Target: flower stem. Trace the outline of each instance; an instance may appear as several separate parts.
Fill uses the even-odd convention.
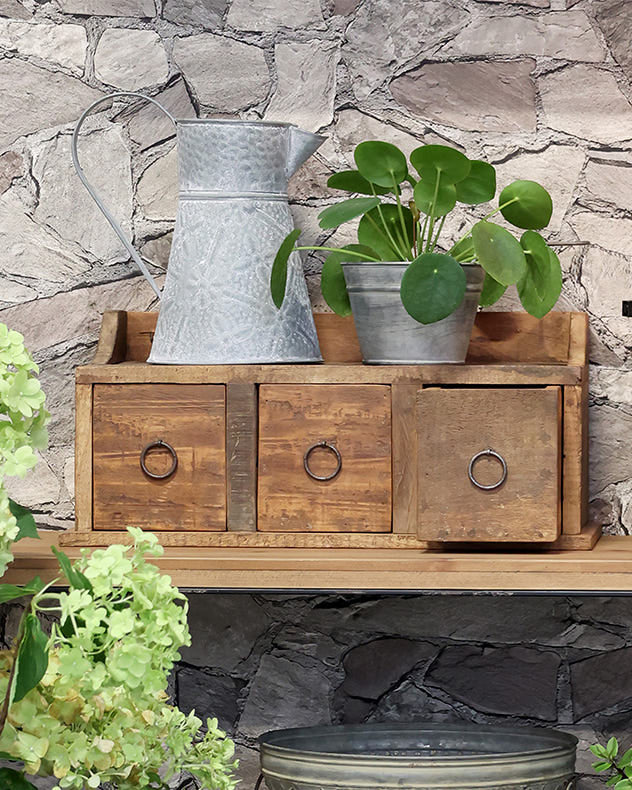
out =
[[[321,246],[297,246],[293,249],[298,251],[306,250],[319,251],[342,252],[351,256],[360,258],[366,260],[376,262],[380,259],[350,250],[344,250],[340,248],[336,248]]]

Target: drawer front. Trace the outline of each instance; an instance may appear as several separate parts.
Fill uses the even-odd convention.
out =
[[[357,532],[389,532],[391,528],[391,410],[390,387],[379,385],[260,385],[259,436],[258,527],[261,531]],[[336,449],[340,455],[340,471],[330,480],[315,480],[305,468],[305,454],[319,442],[327,442],[330,448],[316,447],[308,454],[307,465],[313,476],[325,477],[335,473],[338,463]]]
[[[128,385],[95,385],[93,396],[93,523],[96,530],[122,530],[129,525],[151,530],[225,530],[226,524],[225,388],[221,385]],[[168,474],[174,465],[173,453],[164,445],[155,445],[147,451],[144,461],[148,474],[141,468],[141,457],[145,447],[160,440],[170,445],[177,457],[177,465],[172,474]],[[160,480],[149,475],[169,475]]]
[[[559,386],[537,389],[426,389],[419,392],[417,408],[419,445],[419,538],[432,541],[552,541],[558,537],[560,529],[561,479],[561,392]],[[486,454],[490,449],[499,455]],[[506,465],[506,474],[504,478],[503,460]]]

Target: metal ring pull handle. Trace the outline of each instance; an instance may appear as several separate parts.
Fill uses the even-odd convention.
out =
[[[140,465],[143,472],[150,478],[158,480],[166,479],[172,476],[176,471],[178,464],[178,458],[175,449],[168,443],[161,439],[148,443],[142,451],[140,458]],[[149,451],[156,448],[165,448],[170,454],[172,458],[172,463],[170,469],[166,472],[162,474],[157,474],[150,471],[146,465],[146,457]]]
[[[340,472],[342,468],[342,458],[340,453],[336,446],[324,440],[310,446],[304,454],[304,467],[307,474],[313,479],[319,481],[328,481],[334,479]],[[326,449],[335,456],[337,463],[336,467],[333,472],[327,475],[316,475],[311,469],[309,463],[312,452],[318,448]]]
[[[482,490],[493,490],[498,488],[503,485],[507,478],[508,471],[506,462],[502,455],[496,452],[490,448],[475,454],[470,460],[468,468],[468,475],[471,482],[477,487]],[[499,461],[502,467],[502,474],[498,481],[490,485],[481,484],[474,476],[474,466],[479,459],[486,456],[495,458]]]
[[[176,118],[158,102],[154,99],[139,93],[123,91],[114,93],[100,98],[91,104],[80,117],[73,132],[71,146],[72,161],[79,178],[103,214],[131,257],[150,284],[158,297],[161,298],[161,292],[142,259],[126,236],[119,223],[109,210],[100,195],[91,184],[87,178],[79,162],[77,148],[78,137],[81,128],[88,115],[98,106],[113,99],[121,97],[136,97],[152,103],[157,107],[176,125]]]

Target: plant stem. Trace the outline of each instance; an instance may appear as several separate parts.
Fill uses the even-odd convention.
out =
[[[390,231],[385,220],[382,210],[382,206],[380,202],[376,207],[383,226],[390,243],[395,251],[401,258],[403,260],[406,256],[398,245]],[[374,191],[374,195],[377,196]],[[364,215],[368,217],[368,214]],[[374,190],[372,185],[373,192]]]
[[[438,194],[440,179],[440,170],[437,171],[437,176],[433,198],[433,201],[431,207],[429,228],[428,237],[425,250],[426,252],[430,252],[430,245],[432,237],[434,226],[435,218],[434,213],[435,211]]]
[[[512,198],[512,199],[503,204],[485,216],[479,221],[485,221],[496,214],[500,212],[504,208],[509,205],[519,200],[518,198]],[[469,228],[462,237],[457,240],[453,246],[453,247],[458,245],[463,241],[471,234],[472,228]]]
[[[428,230],[428,220],[429,218],[427,214],[425,215],[423,227],[421,228],[421,232],[419,235],[419,249],[420,253],[423,252],[426,235],[426,231]]]
[[[319,251],[342,252],[351,256],[361,258],[369,261],[378,262],[379,259],[364,254],[349,250],[344,250],[340,248],[335,248],[320,246],[296,246],[293,251],[300,250],[298,251],[306,250]]]
[[[365,216],[390,247],[397,256],[402,257],[401,251],[393,239],[385,234],[380,226],[369,214],[365,214]]]
[[[433,252],[437,243],[443,228],[444,223],[446,218],[445,214],[441,219],[437,232],[432,242],[432,246],[431,247],[430,252]]]
[[[396,200],[400,222],[402,230],[405,248],[409,248],[406,240],[408,235],[404,217],[403,210],[400,198],[396,190],[395,197],[396,195]],[[408,257],[410,258],[410,254]]]

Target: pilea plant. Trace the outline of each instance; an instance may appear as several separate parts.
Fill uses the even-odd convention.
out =
[[[420,323],[433,323],[450,315],[462,302],[466,289],[466,278],[461,263],[477,263],[485,270],[485,277],[480,304],[487,307],[497,301],[509,286],[515,284],[523,307],[533,316],[542,317],[553,307],[561,291],[562,279],[559,258],[537,231],[549,224],[552,213],[552,201],[548,192],[535,181],[516,180],[500,192],[497,205],[455,241],[443,246],[441,237],[446,218],[458,203],[472,206],[492,201],[496,194],[496,172],[491,164],[478,160],[471,160],[454,148],[438,145],[424,145],[411,152],[409,164],[404,154],[394,145],[379,141],[365,141],[356,146],[354,157],[357,169],[339,172],[329,177],[328,186],[367,197],[351,197],[324,209],[319,215],[320,228],[333,229],[360,216],[357,232],[358,243],[341,247],[296,245],[301,230],[296,229],[285,238],[275,258],[271,275],[271,292],[274,303],[280,308],[285,296],[288,257],[294,250],[322,250],[330,253],[323,265],[321,287],[326,302],[338,315],[349,315],[351,311],[341,261],[410,261],[401,282],[401,298],[406,311]],[[499,214],[511,225],[524,231],[518,240],[507,228],[489,220]]]
[[[201,720],[167,703],[167,680],[182,646],[190,645],[186,599],[148,559],[163,553],[155,536],[130,527],[133,546],[116,545],[90,553],[86,550],[73,565],[65,554],[54,549],[69,592],[52,590],[58,579],[45,586],[38,577],[23,586],[0,584],[0,603],[21,599],[26,603],[12,649],[0,651],[0,758],[21,764],[23,768],[0,768],[1,790],[36,790],[25,774],[57,777],[56,790],[84,790],[103,786],[117,790],[163,790],[174,776],[185,772],[211,790],[233,790],[233,742],[225,737],[214,719],[207,720],[204,735]],[[48,415],[44,407],[45,399],[36,376],[38,369],[23,345],[23,337],[0,323],[0,561],[2,574],[11,560],[11,544],[25,535],[38,536],[32,515],[9,499],[2,484],[8,475],[24,475],[37,461],[33,448],[45,446]],[[41,627],[40,615],[56,617],[48,636]]]

